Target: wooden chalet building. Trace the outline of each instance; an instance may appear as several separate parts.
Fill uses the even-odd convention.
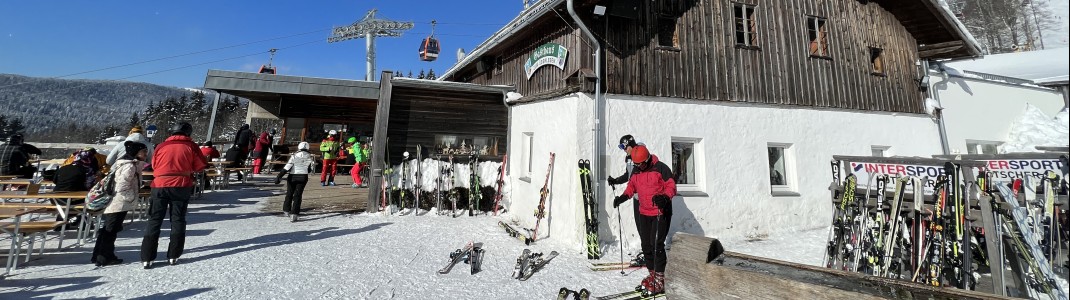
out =
[[[578,250],[583,244],[583,211],[576,165],[578,159],[592,159],[603,241],[619,240],[611,198],[624,188],[610,189],[605,182],[606,175],[620,176],[625,170],[624,153],[616,148],[618,137],[630,133],[675,170],[680,195],[673,199],[674,214],[670,231],[729,237],[826,226],[831,218],[829,162],[833,155],[872,155],[928,156],[941,153],[938,123],[925,112],[924,69],[928,61],[980,56],[978,46],[941,0],[682,0],[642,1],[542,0],[522,13],[443,74],[439,80],[513,86],[521,96],[508,99],[510,209],[526,228],[536,224],[530,213],[537,205],[551,151],[557,154],[550,182],[548,230],[552,238],[574,241]],[[621,214],[629,248],[639,248],[629,203]]]

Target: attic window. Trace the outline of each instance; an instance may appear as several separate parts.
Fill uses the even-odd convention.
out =
[[[870,52],[871,70],[871,74],[877,76],[885,76],[885,67],[883,61],[883,49],[879,48],[869,47]]]
[[[827,38],[828,34],[826,26],[826,19],[818,17],[808,17],[807,19],[809,46],[809,56],[822,57],[826,58],[830,56],[828,49],[828,40]]]
[[[757,28],[756,21],[755,6],[751,5],[736,3],[733,7],[733,11],[735,24],[736,44],[738,46],[757,48]]]
[[[662,16],[658,18],[658,45],[663,47],[679,48],[679,38],[676,26],[676,19],[666,16]]]

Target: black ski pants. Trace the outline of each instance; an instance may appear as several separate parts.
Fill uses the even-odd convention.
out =
[[[152,188],[149,211],[149,217],[141,248],[141,261],[155,261],[163,218],[170,212],[170,222],[171,228],[167,255],[167,259],[176,259],[180,257],[184,249],[186,222],[186,215],[189,201],[193,187],[171,187],[167,188]]]
[[[102,263],[119,259],[115,254],[115,243],[118,233],[123,230],[123,223],[128,213],[124,212],[111,213],[102,215],[103,222],[103,226],[98,230],[98,234],[93,251],[91,259],[93,261]]]
[[[308,181],[308,174],[290,174],[287,183],[287,192],[283,204],[283,210],[292,214],[299,214],[301,206],[303,191]]]
[[[646,261],[646,266],[648,270],[659,272],[664,272],[667,261],[667,257],[665,251],[664,242],[668,233],[672,213],[668,214],[663,213],[661,216],[650,216],[640,215],[638,221],[638,232],[640,236],[642,248],[642,252]]]

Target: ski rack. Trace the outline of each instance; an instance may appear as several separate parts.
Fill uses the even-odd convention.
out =
[[[1008,296],[1008,289],[1013,289],[1021,295],[1027,295],[1024,281],[1025,271],[1021,270],[1018,256],[1007,252],[1002,245],[1008,244],[1006,233],[1001,229],[1002,225],[996,217],[996,212],[1008,205],[1002,195],[994,195],[982,190],[975,184],[971,186],[966,184],[969,188],[965,191],[964,197],[968,206],[969,216],[965,221],[969,223],[978,221],[982,224],[967,224],[968,227],[980,227],[984,229],[985,243],[991,276],[994,295]],[[988,167],[999,166],[999,161],[1028,160],[1058,160],[1066,153],[1059,153],[1066,147],[1054,147],[1038,149],[1053,152],[1039,153],[981,154],[935,155],[931,158],[919,157],[877,157],[855,156],[833,156],[833,162],[838,162],[841,170],[835,177],[829,188],[833,195],[833,202],[838,204],[843,195],[843,178],[855,171],[849,163],[866,163],[926,166],[939,166],[951,161],[963,168],[961,183],[977,182],[977,171],[990,171]],[[1068,196],[1059,194],[1055,199],[1055,206],[1065,209],[1068,204]],[[860,186],[856,190],[856,199],[865,199],[872,202],[866,195],[867,189]],[[921,194],[927,210],[934,204],[934,196]],[[908,207],[914,197],[913,192],[905,193],[903,206]],[[985,180],[987,185],[1002,183],[1007,181],[990,177]],[[1009,266],[1013,274],[1010,283],[1004,274]],[[1021,202],[1025,192],[1021,191],[1015,196]],[[964,245],[969,245],[969,234],[966,234]],[[891,197],[893,193],[886,191],[886,197]],[[1063,177],[1064,173],[1056,168],[1057,172]],[[870,176],[876,176],[877,172],[873,172]]]

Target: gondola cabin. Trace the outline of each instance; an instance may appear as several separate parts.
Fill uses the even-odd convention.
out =
[[[272,74],[272,75],[276,74],[276,71],[275,67],[268,65],[262,65],[260,68],[258,73],[265,74]]]
[[[424,61],[432,61],[436,60],[439,54],[440,50],[440,46],[438,40],[432,37],[428,37],[423,40],[419,49],[420,59]]]

